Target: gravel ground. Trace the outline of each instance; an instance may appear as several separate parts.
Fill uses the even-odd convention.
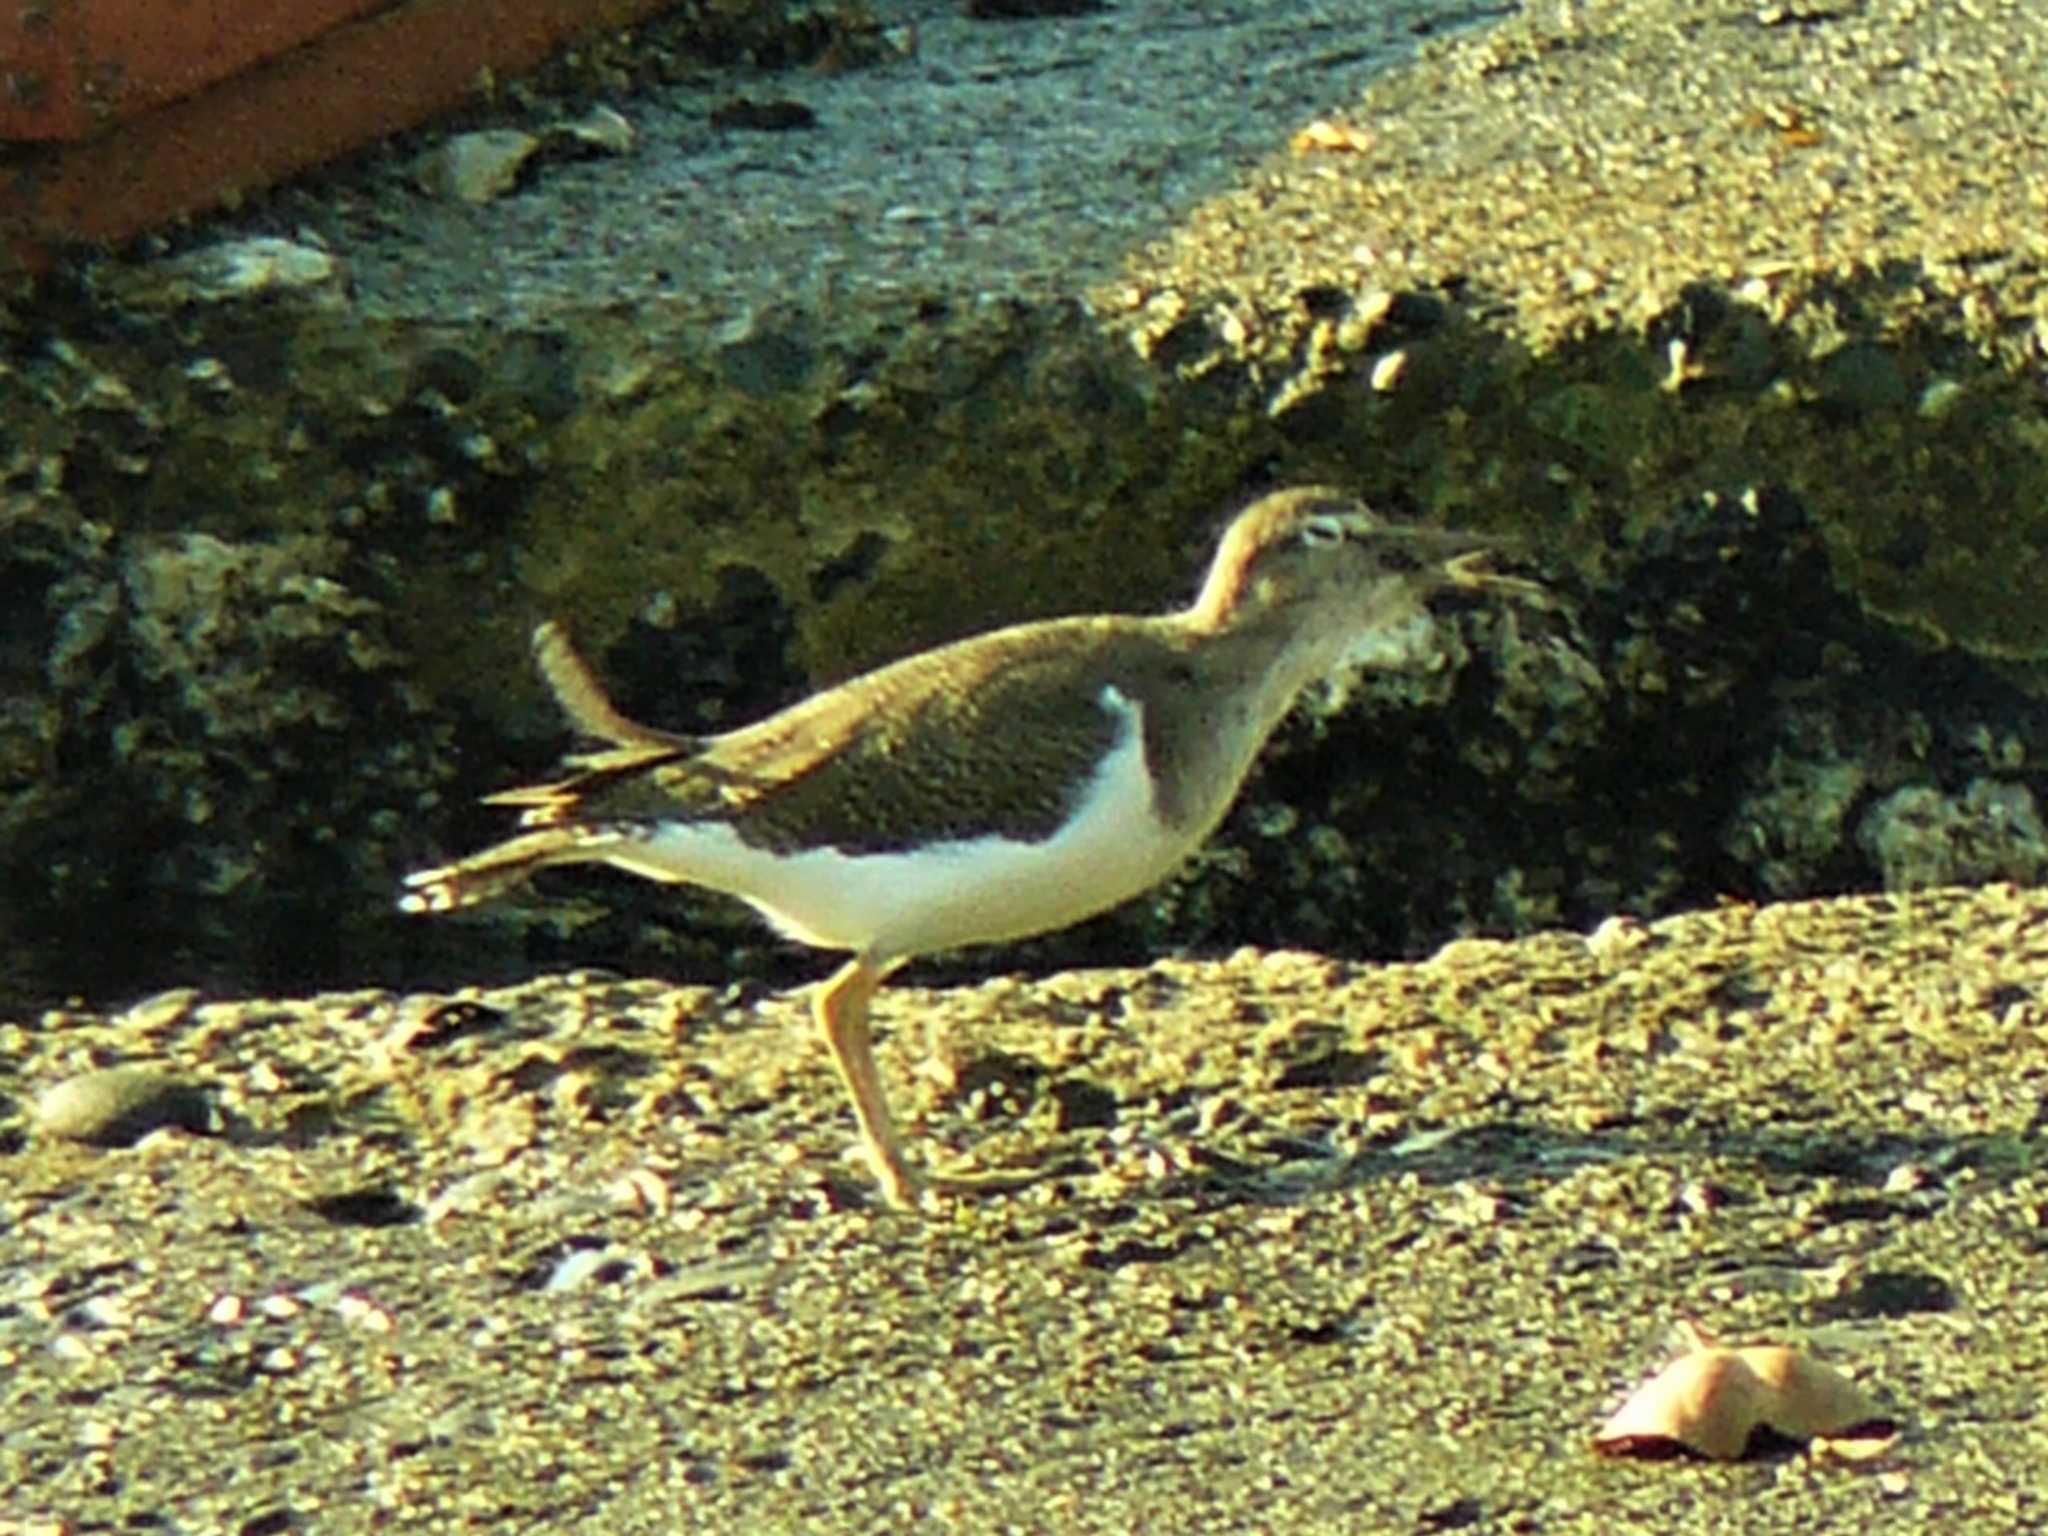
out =
[[[1233,293],[1247,312],[1286,316],[1303,290],[1452,286],[1539,351],[1604,325],[1641,325],[1679,302],[1691,283],[1722,283],[1779,315],[1811,301],[1816,282],[1841,285],[1906,263],[1921,306],[1958,317],[1988,351],[2003,332],[2016,360],[2035,359],[2048,332],[2048,191],[2036,169],[2048,156],[2048,33],[2032,0],[1964,6],[1893,0],[1837,5],[1735,5],[1706,0],[1566,0],[1524,9],[1508,24],[1450,39],[1414,67],[1380,76],[1340,116],[1360,136],[1361,152],[1298,155],[1182,216],[1169,239],[1134,260],[1126,305],[1162,291]],[[1824,350],[1827,319],[1816,315],[1814,343]]]
[[[1796,308],[1814,280],[1914,263],[1927,305],[1969,304],[1968,325],[2028,351],[2045,319],[2048,37],[2032,0],[1750,6],[1715,0],[1569,0],[1518,9],[1441,0],[1330,0],[1274,8],[1251,0],[1129,0],[1091,15],[1029,23],[971,22],[951,0],[878,3],[885,63],[843,72],[688,70],[660,89],[616,98],[638,135],[632,154],[549,164],[517,193],[474,208],[418,196],[409,157],[375,154],[260,207],[241,222],[271,231],[319,230],[346,259],[365,312],[515,323],[592,306],[652,305],[742,327],[766,308],[809,310],[833,327],[921,302],[1089,294],[1102,314],[1147,335],[1179,319],[1174,304],[1234,300],[1238,343],[1292,340],[1304,292],[1454,289],[1499,305],[1502,321],[1540,347],[1594,325],[1648,319],[1697,281],[1757,282],[1757,297]],[[739,97],[807,110],[813,126],[775,133],[713,125]],[[546,102],[523,115],[533,127],[575,115]],[[1344,131],[1295,141],[1317,119]]]
[[[2048,1515],[2034,1475],[2048,1449],[2037,1384],[2048,1361],[2048,1178],[2040,1133],[2048,1054],[2048,892],[2000,887],[1717,912],[1509,943],[1462,941],[1423,963],[1367,968],[1289,952],[882,995],[883,1061],[924,1150],[981,1166],[1036,1166],[1026,1191],[909,1217],[883,1210],[848,1161],[850,1118],[796,1000],[581,974],[451,997],[364,993],[220,1003],[172,992],[117,1017],[56,1014],[3,1024],[0,1510],[24,1529],[323,1530],[865,1531],[917,1521],[952,1530],[1929,1530],[2033,1531]],[[1788,1340],[1854,1375],[1905,1430],[1868,1463],[1786,1452],[1736,1465],[1604,1461],[1588,1445],[1603,1414],[1662,1358],[1681,1317],[1731,1339]],[[139,1071],[189,1097],[128,1147],[94,1146],[90,1072],[120,1063],[113,1140],[141,1132]],[[35,1093],[86,1077],[61,1097],[63,1137],[31,1124]]]
[[[594,303],[672,306],[740,323],[765,306],[793,305],[845,319],[934,297],[1062,297],[1115,272],[1125,254],[1254,167],[1306,119],[1351,101],[1371,78],[1413,57],[1421,40],[1502,12],[1456,0],[1327,0],[1277,7],[1250,0],[1129,0],[1091,15],[1026,22],[975,22],[952,0],[896,0],[873,7],[886,31],[878,64],[842,72],[813,68],[744,74],[676,66],[671,83],[617,102],[637,133],[632,154],[551,165],[514,195],[477,208],[418,197],[409,159],[378,156],[255,215],[269,229],[303,219],[349,257],[358,299],[369,312],[517,323]],[[739,100],[810,113],[810,127],[762,132],[713,124]],[[543,124],[567,112],[546,104],[522,119]]]

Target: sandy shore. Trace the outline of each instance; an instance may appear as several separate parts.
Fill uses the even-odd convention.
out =
[[[150,1522],[176,1530],[866,1531],[915,1523],[955,1530],[1923,1530],[1939,1520],[2016,1533],[2041,1524],[2039,1378],[2048,1350],[2048,1180],[2040,1131],[2048,1032],[2048,891],[1992,888],[1709,913],[1510,943],[1460,942],[1420,965],[1358,966],[1290,952],[883,995],[883,1062],[929,1156],[1043,1172],[1026,1190],[913,1217],[881,1210],[848,1155],[851,1122],[796,999],[582,975],[457,996],[346,995],[214,1003],[174,993],[114,1018],[54,1015],[0,1025],[8,1069],[0,1237],[8,1277],[0,1509],[22,1529]],[[1588,1450],[1603,1414],[1665,1355],[1680,1317],[1730,1338],[1791,1341],[1853,1374],[1906,1429],[1877,1462],[1613,1463]],[[164,1129],[112,1150],[31,1130],[31,1094],[117,1059],[209,1096],[213,1130]]]

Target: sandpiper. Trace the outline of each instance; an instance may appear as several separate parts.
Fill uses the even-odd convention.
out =
[[[1488,540],[1464,533],[1386,524],[1341,491],[1309,486],[1267,494],[1229,524],[1193,604],[1161,616],[1082,616],[1019,624],[914,655],[817,694],[747,728],[704,738],[651,729],[620,715],[558,625],[543,624],[533,638],[538,668],[575,727],[609,746],[565,759],[568,777],[488,797],[521,810],[522,833],[456,862],[408,875],[400,905],[412,912],[444,912],[490,899],[544,865],[596,861],[656,880],[687,882],[742,898],[789,938],[853,956],[812,994],[815,1020],[851,1098],[865,1152],[891,1205],[914,1206],[922,1181],[906,1160],[872,1056],[868,1003],[887,975],[917,955],[1055,930],[1109,909],[1158,883],[1211,834],[1235,797],[1257,753],[1306,685],[1421,620],[1423,598],[1445,586],[1530,593],[1534,586],[1484,568]]]

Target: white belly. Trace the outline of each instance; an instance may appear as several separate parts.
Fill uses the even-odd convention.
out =
[[[784,934],[817,947],[857,951],[881,962],[968,944],[1014,939],[1066,926],[1118,904],[1157,883],[1191,850],[1189,837],[1171,835],[1156,816],[1135,707],[1109,689],[1104,700],[1126,714],[1127,726],[1115,750],[1105,758],[1074,820],[1052,837],[1033,843],[992,836],[941,843],[912,851],[851,855],[829,848],[778,856],[746,844],[725,824],[673,825],[605,853],[606,862],[652,878],[685,881],[738,896],[751,904]]]

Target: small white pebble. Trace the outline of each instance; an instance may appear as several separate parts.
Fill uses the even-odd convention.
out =
[[[650,1169],[640,1168],[625,1173],[609,1187],[612,1198],[627,1209],[666,1216],[672,1208],[672,1195],[666,1180]]]
[[[387,1335],[395,1331],[396,1320],[389,1310],[367,1297],[354,1292],[345,1292],[335,1303],[337,1312],[344,1322],[375,1334]]]

